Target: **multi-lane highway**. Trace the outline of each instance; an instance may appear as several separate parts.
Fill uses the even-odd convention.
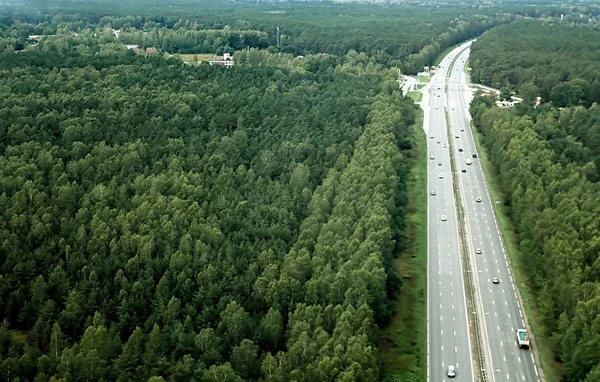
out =
[[[428,212],[428,365],[427,374],[430,381],[446,381],[451,377],[458,381],[473,381],[474,378],[464,283],[463,279],[456,207],[450,161],[450,146],[448,142],[445,109],[446,103],[445,88],[446,78],[450,75],[449,64],[453,56],[459,51],[453,51],[441,62],[442,68],[433,76],[424,100],[430,100],[425,108],[425,119],[424,124],[428,137],[428,187],[429,191]],[[452,377],[451,365],[456,375]]]
[[[519,349],[516,337],[516,329],[526,328],[522,308],[519,302],[516,289],[494,213],[495,201],[491,200],[489,194],[477,153],[469,123],[468,108],[464,97],[466,86],[464,71],[469,52],[468,48],[460,53],[450,70],[447,91],[447,101],[450,132],[457,173],[459,194],[465,215],[465,231],[469,255],[474,258],[475,281],[477,285],[477,297],[483,316],[485,340],[490,381],[524,381],[531,382],[540,381],[532,350]],[[494,277],[498,283],[493,283]]]

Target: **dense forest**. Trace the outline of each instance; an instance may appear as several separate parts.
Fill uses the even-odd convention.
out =
[[[30,46],[18,53],[7,49],[0,55],[0,302],[0,380],[47,380],[298,381],[378,381],[381,360],[375,345],[378,327],[388,322],[401,282],[391,263],[405,245],[406,157],[411,146],[406,128],[414,122],[415,106],[397,90],[396,70],[387,70],[363,52],[341,55],[318,54],[301,57],[253,49],[236,53],[235,68],[188,64],[160,55],[145,57],[120,48],[114,39],[88,28]],[[3,26],[3,42],[40,31],[16,22]],[[59,35],[65,23],[57,22],[54,27]]]
[[[167,8],[159,1],[118,3],[108,12],[103,2],[75,3],[67,0],[49,3],[31,2],[30,7],[12,9],[0,18],[0,30],[4,30],[4,39],[0,38],[0,51],[9,44],[16,49],[27,48],[33,41],[28,41],[28,35],[47,35],[60,40],[59,47],[64,50],[88,44],[99,39],[103,43],[115,41],[121,44],[137,44],[143,47],[155,47],[167,53],[218,53],[249,48],[268,48],[273,52],[279,51],[296,55],[319,53],[345,55],[351,50],[362,52],[375,59],[377,63],[400,68],[405,72],[415,74],[423,69],[423,65],[431,65],[443,50],[465,40],[476,36],[495,25],[510,20],[512,16],[491,11],[487,12],[458,8],[454,9],[385,8],[363,5],[314,4],[310,5],[265,5],[233,4],[221,2],[202,2],[200,8],[188,1],[175,1]],[[281,29],[279,48],[277,44],[277,27]]]
[[[552,341],[557,358],[564,363],[564,382],[584,381],[593,382],[600,381],[600,277],[600,182],[597,162],[600,138],[600,107],[596,104],[588,109],[573,106],[560,110],[545,105],[536,109],[524,107],[511,110],[499,110],[487,97],[479,96],[470,104],[474,124],[484,135],[483,141],[490,154],[490,158],[499,171],[502,190],[506,194],[511,217],[517,232],[521,259],[546,331]],[[585,136],[586,142],[579,142]]]
[[[600,31],[595,28],[556,19],[554,20],[523,20],[500,26],[485,33],[473,43],[470,60],[472,70],[471,74],[473,81],[497,88],[509,86],[523,97],[528,104],[532,104],[538,94],[543,102],[551,102],[555,107],[575,106],[580,105],[588,107],[595,102],[600,102]]]

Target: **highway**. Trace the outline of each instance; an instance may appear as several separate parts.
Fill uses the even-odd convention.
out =
[[[465,214],[465,229],[469,254],[474,260],[474,271],[476,275],[477,299],[483,313],[484,335],[486,346],[489,375],[488,381],[523,381],[532,382],[540,380],[537,367],[531,350],[519,349],[516,337],[516,329],[526,328],[522,310],[496,220],[494,212],[495,201],[491,200],[479,160],[469,123],[468,106],[465,96],[467,87],[464,72],[469,52],[468,48],[461,53],[451,69],[447,84],[447,103],[452,146],[457,174],[459,195]],[[498,284],[491,282],[496,276],[499,280]],[[433,225],[431,233],[436,232]],[[473,162],[469,166],[467,160]]]
[[[448,370],[449,365],[454,366],[456,375],[452,380],[461,381],[473,381],[474,377],[467,310],[461,260],[457,215],[450,160],[450,147],[448,143],[445,110],[445,83],[449,73],[447,69],[452,58],[459,50],[454,50],[441,63],[442,67],[433,76],[424,96],[424,128],[428,137],[428,273],[428,333],[427,344],[428,348],[427,371],[428,381],[449,381]]]

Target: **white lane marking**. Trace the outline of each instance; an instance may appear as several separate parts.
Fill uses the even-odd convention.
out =
[[[520,357],[518,357],[518,362],[521,363],[522,362]],[[524,378],[524,377],[523,376],[523,378]]]
[[[453,331],[454,336],[456,336],[456,331]]]
[[[508,314],[509,320],[511,318],[511,314],[509,312]]]
[[[503,346],[503,341],[500,341],[500,345]]]
[[[522,318],[521,323],[522,321],[522,326],[525,326],[524,320]]]
[[[493,305],[495,305],[495,300],[492,300]]]
[[[533,363],[535,364],[535,359],[534,361],[533,353],[530,353],[531,358]]]
[[[455,353],[457,353],[457,347],[455,345]]]
[[[453,322],[455,322],[455,317],[453,317]]]
[[[443,330],[441,330],[441,336],[443,336]]]
[[[443,344],[441,347],[441,351],[443,352]]]

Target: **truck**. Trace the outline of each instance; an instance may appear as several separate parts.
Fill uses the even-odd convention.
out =
[[[523,329],[517,329],[516,333],[519,347],[520,348],[528,349],[530,346],[529,338],[528,335],[527,330]]]

